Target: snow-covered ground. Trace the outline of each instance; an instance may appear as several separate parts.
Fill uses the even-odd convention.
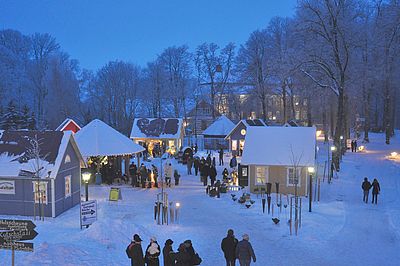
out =
[[[249,233],[257,258],[256,265],[400,265],[400,162],[385,158],[392,151],[400,151],[400,138],[394,139],[391,145],[384,145],[384,135],[372,134],[366,153],[347,153],[343,160],[342,169],[338,179],[334,179],[332,184],[321,183],[321,202],[313,204],[313,213],[308,213],[308,200],[303,198],[302,224],[298,236],[290,235],[285,213],[280,214],[281,221],[277,226],[271,221],[272,215],[262,214],[261,200],[254,196],[256,203],[249,209],[231,200],[230,193],[224,194],[219,199],[206,196],[204,188],[199,181],[199,177],[182,175],[180,187],[167,189],[171,201],[180,201],[181,205],[179,224],[157,225],[153,219],[153,207],[158,191],[154,189],[134,189],[122,186],[122,202],[108,202],[109,186],[89,186],[90,198],[98,200],[98,221],[87,229],[79,230],[79,205],[55,219],[48,219],[43,222],[36,221],[38,235],[34,241],[35,253],[16,252],[16,265],[130,265],[125,250],[133,234],[138,233],[144,241],[144,248],[152,235],[156,236],[161,247],[168,238],[174,239],[174,250],[184,240],[191,239],[196,250],[203,259],[202,265],[224,265],[225,262],[220,247],[220,242],[229,228],[233,228],[238,239],[244,233]],[[378,179],[382,187],[377,206],[362,201],[361,182],[364,176]],[[11,251],[0,250],[0,265],[11,265]],[[326,146],[320,143],[319,162],[326,160]],[[186,166],[178,165],[181,174],[186,173]],[[28,218],[20,217],[1,216],[1,218]],[[217,169],[220,176],[222,167]]]

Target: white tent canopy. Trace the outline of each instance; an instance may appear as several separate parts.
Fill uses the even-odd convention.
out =
[[[315,162],[316,146],[316,131],[315,127],[250,127],[246,135],[243,154],[241,162],[244,164],[259,165],[265,165],[288,166],[292,165],[305,166],[313,166]]]
[[[127,137],[122,134],[105,123],[101,120],[95,119],[88,124],[75,134],[75,138],[81,152],[84,157],[95,156],[105,156],[128,155],[138,153],[144,151],[143,147],[135,143]]]

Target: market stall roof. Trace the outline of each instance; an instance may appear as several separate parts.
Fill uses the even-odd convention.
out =
[[[130,136],[131,139],[176,139],[180,138],[183,134],[183,119],[179,118],[135,118],[133,124]]]
[[[242,159],[242,164],[261,165],[290,166],[294,165],[301,166],[313,166],[315,161],[316,149],[316,127],[250,127],[247,131]]]
[[[70,143],[80,161],[81,167],[85,167],[84,161],[71,131],[62,132],[60,131],[47,131],[8,130],[4,131],[0,131],[0,176],[25,177],[33,177],[36,173],[40,179],[48,177],[55,179],[57,175],[67,149],[68,143]]]
[[[88,124],[75,134],[75,138],[81,152],[84,157],[95,156],[107,156],[128,155],[138,153],[144,151],[143,147],[135,143],[127,137],[111,127],[99,119],[95,119]]]
[[[231,132],[231,131],[235,126],[235,124],[228,118],[224,115],[222,115],[212,123],[203,133],[203,135],[212,136],[224,136],[224,137]]]

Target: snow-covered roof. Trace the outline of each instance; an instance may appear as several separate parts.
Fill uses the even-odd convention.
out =
[[[203,133],[203,135],[222,136],[226,136],[235,126],[235,124],[228,118],[224,115],[222,115],[212,123]]]
[[[128,155],[144,151],[143,147],[135,143],[127,137],[100,120],[96,119],[88,124],[75,134],[75,138],[79,148],[81,152],[84,157],[95,156],[103,156],[124,155]]]
[[[299,166],[313,166],[315,161],[316,141],[316,131],[315,127],[250,127],[247,131],[242,159],[242,164],[261,165],[267,165],[290,166],[294,165]]]
[[[131,131],[130,138],[135,139],[177,139],[181,137],[183,133],[183,119],[179,118],[135,118],[133,124],[133,126]]]
[[[50,178],[55,178],[61,165],[69,142],[71,142],[72,146],[76,153],[83,168],[85,166],[80,152],[73,137],[72,132],[48,131],[31,131],[22,130],[18,131],[0,131],[0,176],[7,176],[11,177],[24,176],[33,177],[34,172],[38,172],[40,178],[47,178],[50,171]],[[39,157],[37,161],[35,157]]]
[[[246,129],[250,127],[264,127],[268,125],[261,119],[243,119],[238,122],[226,136],[225,139],[229,138],[229,137],[241,123],[242,124],[246,127]]]
[[[74,120],[70,118],[66,118],[56,129],[56,131],[63,131],[68,124],[73,123],[78,129],[82,129],[81,128]]]

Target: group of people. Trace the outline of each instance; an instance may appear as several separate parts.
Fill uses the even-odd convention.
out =
[[[201,265],[202,260],[193,247],[191,240],[186,240],[178,246],[178,250],[174,253],[173,246],[173,240],[167,239],[162,250],[155,237],[150,237],[150,241],[144,253],[142,247],[142,240],[138,234],[135,234],[130,244],[127,246],[126,251],[127,256],[131,259],[131,266],[160,266],[160,255],[163,254],[163,266],[186,266]],[[255,253],[249,240],[248,234],[243,234],[241,242],[236,239],[233,229],[229,229],[226,237],[221,240],[221,247],[227,266],[235,266],[236,260],[239,261],[240,266],[250,266],[251,261],[256,262],[256,258]]]
[[[159,258],[162,251],[163,256],[163,266],[185,266],[200,265],[202,261],[199,255],[195,251],[192,244],[191,240],[186,240],[179,245],[178,249],[175,253],[172,246],[174,242],[170,239],[167,239],[164,246],[162,250],[161,249],[155,237],[150,237],[150,242],[146,249],[144,253],[141,244],[142,240],[138,234],[135,234],[131,242],[126,249],[127,256],[131,259],[131,266],[144,266],[145,264],[148,266],[160,266],[160,260]]]
[[[372,184],[369,182],[367,177],[365,177],[363,182],[362,183],[363,197],[363,201],[366,203],[368,203],[369,192],[372,187],[372,202],[370,203],[374,203],[377,204],[377,199],[378,195],[380,192],[380,187],[379,183],[376,178],[373,180]]]
[[[131,177],[131,183],[132,187],[143,187],[141,188],[149,187],[149,188],[153,186],[157,188],[158,184],[159,172],[156,166],[152,164],[150,169],[148,168],[142,163],[139,169],[133,161],[129,167],[129,173]],[[167,186],[171,187],[171,180],[173,176],[175,180],[175,185],[179,185],[179,181],[180,175],[176,168],[174,171],[171,163],[167,162],[164,166],[163,173],[164,177],[164,181]]]
[[[357,140],[352,140],[351,143],[351,151],[353,152],[357,152],[357,146],[358,148]]]

